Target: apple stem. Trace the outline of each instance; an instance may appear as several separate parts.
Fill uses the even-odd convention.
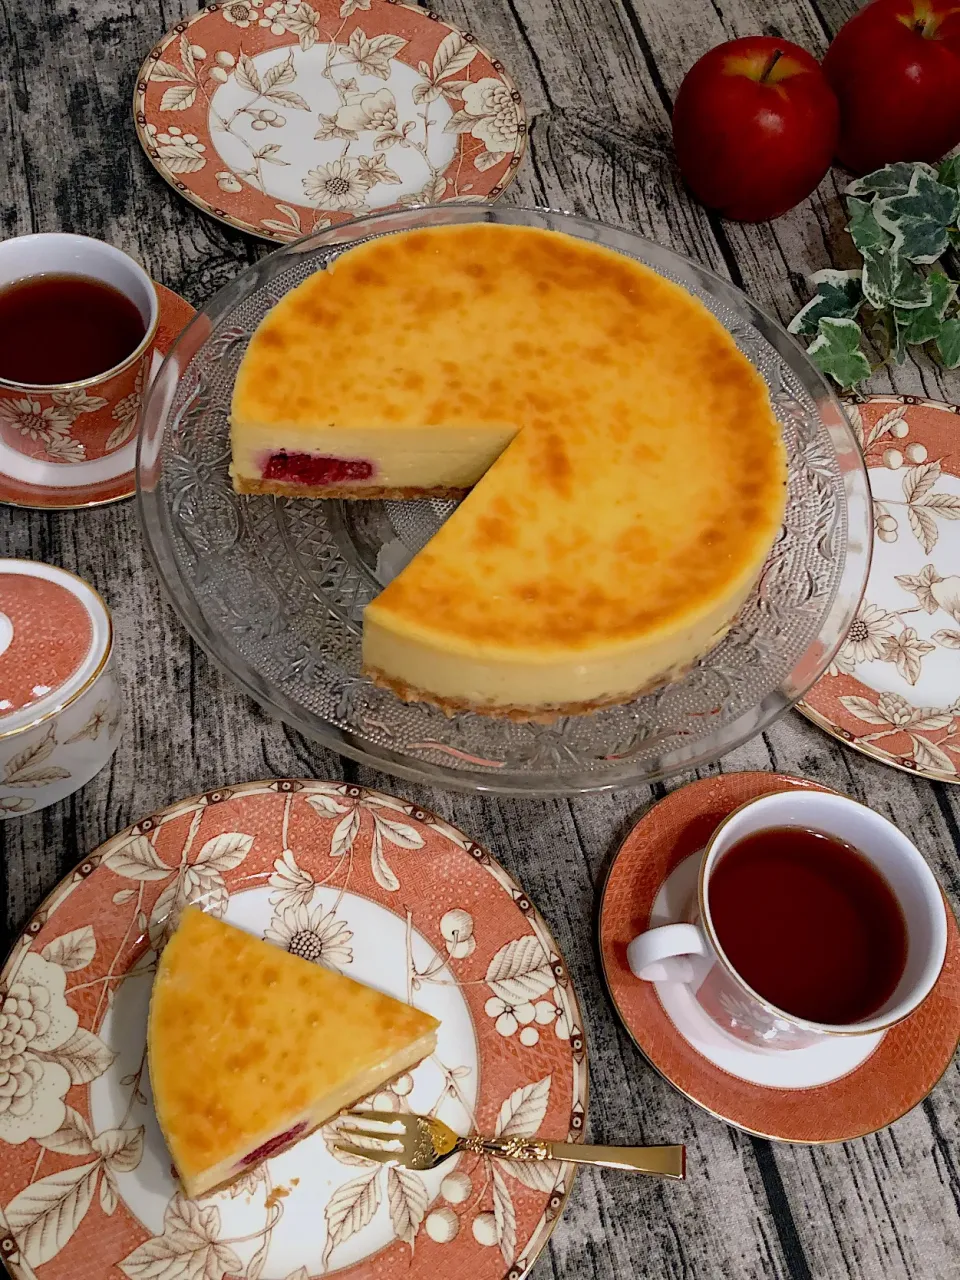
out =
[[[766,83],[774,68],[783,55],[783,51],[778,49],[774,51],[760,78],[760,83]]]

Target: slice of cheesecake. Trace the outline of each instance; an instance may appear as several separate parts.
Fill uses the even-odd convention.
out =
[[[335,1114],[421,1061],[435,1049],[438,1021],[432,1017],[387,995],[298,957],[189,906],[159,961],[150,1007],[148,1034],[149,1068],[157,1119],[187,1196],[199,1198],[299,1140]]]

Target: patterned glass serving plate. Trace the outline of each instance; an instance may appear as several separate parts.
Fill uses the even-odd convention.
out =
[[[215,295],[172,348],[146,403],[138,464],[139,496],[147,543],[180,617],[198,642],[256,701],[297,729],[345,755],[397,775],[438,785],[525,795],[566,795],[638,784],[715,759],[764,728],[803,694],[825,670],[854,616],[868,571],[871,540],[868,485],[856,439],[836,398],[793,340],[733,287],[693,262],[627,231],[556,212],[450,205],[375,215],[312,235],[265,258]],[[453,509],[451,502],[347,502],[236,496],[230,484],[229,404],[236,372],[254,328],[281,297],[350,244],[412,228],[480,221],[546,228],[594,242],[634,257],[693,293],[718,317],[765,379],[788,447],[789,492],[784,524],[754,592],[728,635],[685,676],[628,704],[545,724],[512,722],[468,713],[450,717],[426,703],[408,704],[361,676],[362,609],[433,535]]]

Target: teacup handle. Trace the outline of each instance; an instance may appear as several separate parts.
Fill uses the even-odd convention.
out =
[[[647,931],[633,939],[627,946],[627,960],[632,973],[642,980],[656,982],[662,981],[688,983],[694,980],[694,968],[687,957],[691,955],[704,956],[708,954],[703,935],[694,924],[682,923],[662,926]]]

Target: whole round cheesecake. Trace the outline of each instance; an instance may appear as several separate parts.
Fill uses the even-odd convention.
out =
[[[364,611],[363,663],[366,673],[407,700],[426,699],[447,710],[550,719],[628,700],[691,666],[726,631],[755,582],[780,526],[786,499],[786,455],[764,382],[718,320],[688,292],[625,255],[558,232],[488,223],[388,234],[347,250],[288,294],[270,311],[252,337],[238,373],[231,416],[234,485],[238,492],[356,499],[467,495],[441,529]]]

